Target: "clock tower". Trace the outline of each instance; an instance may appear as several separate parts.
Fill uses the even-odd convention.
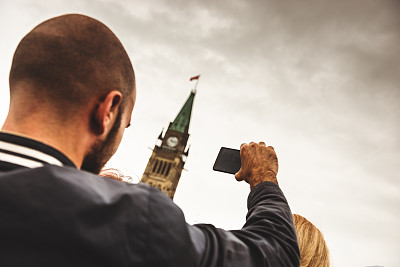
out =
[[[152,186],[158,188],[172,199],[173,199],[189,150],[187,147],[187,142],[190,134],[188,133],[192,109],[194,99],[196,91],[192,90],[187,100],[173,122],[170,123],[168,128],[163,136],[163,130],[160,134],[157,141],[142,177],[140,181],[146,183]]]

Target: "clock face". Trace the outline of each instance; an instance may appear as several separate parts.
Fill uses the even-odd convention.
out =
[[[178,140],[179,141],[177,137],[173,136],[172,136],[168,138],[166,143],[168,143],[166,144],[170,147],[174,147],[178,144]]]

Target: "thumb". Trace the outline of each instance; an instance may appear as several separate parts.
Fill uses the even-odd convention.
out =
[[[243,171],[242,166],[239,171],[235,174],[235,178],[237,181],[241,181],[244,180],[243,175]]]

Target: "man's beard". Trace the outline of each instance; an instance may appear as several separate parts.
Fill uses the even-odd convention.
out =
[[[95,174],[99,174],[101,170],[105,165],[114,153],[116,149],[114,149],[115,143],[115,139],[119,128],[121,124],[122,113],[121,110],[118,113],[116,120],[109,133],[104,141],[97,141],[93,146],[90,151],[85,157],[82,164],[81,169]]]

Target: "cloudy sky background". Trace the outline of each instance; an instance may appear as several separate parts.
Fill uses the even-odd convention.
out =
[[[366,266],[371,265],[400,266],[400,126],[400,1],[373,0],[307,1],[262,0],[258,1],[233,0],[227,1],[187,1],[179,0],[157,1],[90,0],[21,1],[0,0],[0,124],[4,121],[8,108],[8,75],[13,53],[21,38],[36,25],[47,18],[67,13],[83,13],[101,20],[117,34],[127,49],[136,71],[138,94],[133,116],[133,126],[127,130],[120,148],[108,165],[120,169],[137,180],[141,177],[158,135],[174,118],[187,98],[194,83],[188,82],[191,76],[201,74],[191,122],[191,151],[174,200],[183,210],[189,223],[211,223],[224,229],[239,229],[245,221],[246,201],[249,189],[246,183],[237,183],[231,175],[213,172],[212,167],[220,146],[238,148],[242,142],[264,141],[276,148],[280,164],[278,179],[293,211],[306,217],[322,230],[330,248],[333,266]]]

